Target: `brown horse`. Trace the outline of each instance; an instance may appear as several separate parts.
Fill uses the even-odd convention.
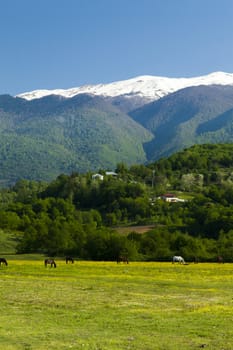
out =
[[[222,256],[218,256],[217,258],[217,262],[220,263],[224,263],[224,260]]]
[[[47,267],[48,264],[50,264],[50,266],[56,268],[57,265],[56,264],[54,259],[45,259],[44,262],[45,267]]]
[[[66,263],[67,265],[70,261],[73,265],[74,262],[74,259],[72,257],[68,256],[66,258]]]
[[[0,267],[2,263],[5,264],[6,267],[8,264],[6,259],[4,258],[0,258]]]
[[[127,256],[121,256],[123,255],[119,256],[118,256],[117,261],[118,265],[121,261],[122,262],[126,264],[129,264],[129,261]]]

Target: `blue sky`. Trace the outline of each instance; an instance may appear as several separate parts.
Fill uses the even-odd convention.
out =
[[[233,0],[6,0],[0,0],[0,94],[8,93],[12,95],[37,89],[71,88],[87,84],[107,83],[131,78],[141,75],[151,75],[173,77],[189,77],[207,74],[216,71],[233,72]]]

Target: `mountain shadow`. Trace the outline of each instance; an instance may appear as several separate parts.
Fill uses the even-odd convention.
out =
[[[144,145],[148,160],[155,160],[173,153],[177,151],[196,144],[209,142],[210,143],[221,142],[221,137],[214,135],[200,135],[202,128],[207,127],[207,123],[212,123],[212,127],[216,123],[217,132],[220,125],[219,121],[225,112],[233,108],[233,86],[217,86],[203,86],[191,87],[180,90],[165,97],[156,102],[147,105],[130,113],[131,117],[150,131],[156,136],[153,139]],[[232,134],[228,133],[227,141],[224,137],[222,140],[230,142],[232,139]],[[230,114],[223,117],[229,118]]]

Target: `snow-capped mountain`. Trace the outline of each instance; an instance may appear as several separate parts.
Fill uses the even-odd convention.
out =
[[[111,84],[87,86],[65,90],[39,90],[19,95],[24,98],[15,98],[6,94],[0,96],[0,148],[5,152],[0,152],[1,171],[0,176],[0,183],[10,185],[21,178],[44,181],[52,180],[60,174],[93,171],[97,169],[115,169],[117,164],[123,162],[128,165],[150,163],[170,155],[177,151],[196,144],[209,143],[233,143],[232,123],[233,119],[233,74],[217,72],[205,76],[193,78],[172,78],[144,76],[124,81],[115,82]]]
[[[131,98],[132,97],[139,97],[144,99],[149,102],[154,101],[171,93],[187,87],[203,85],[233,85],[233,74],[221,72],[215,72],[204,76],[189,78],[174,78],[151,76],[146,75],[122,81],[119,81],[107,84],[89,85],[67,89],[41,90],[36,90],[29,92],[22,93],[16,96],[28,100],[36,99],[51,95],[59,95],[68,98],[70,98],[76,95],[84,93],[100,96],[109,97],[115,97],[122,96]]]

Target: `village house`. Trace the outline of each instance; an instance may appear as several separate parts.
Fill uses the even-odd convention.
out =
[[[160,198],[161,199],[167,202],[185,202],[185,200],[183,199],[181,199],[177,197],[174,194],[168,193],[161,195]]]
[[[100,174],[96,173],[97,174],[93,174],[92,177],[93,180],[101,180],[101,182],[104,178],[104,176]]]
[[[93,180],[101,180],[101,182],[104,178],[104,175],[97,173],[95,174],[93,174],[92,177]],[[111,176],[116,177],[117,175],[118,174],[112,171],[106,171],[105,174],[107,176]]]

